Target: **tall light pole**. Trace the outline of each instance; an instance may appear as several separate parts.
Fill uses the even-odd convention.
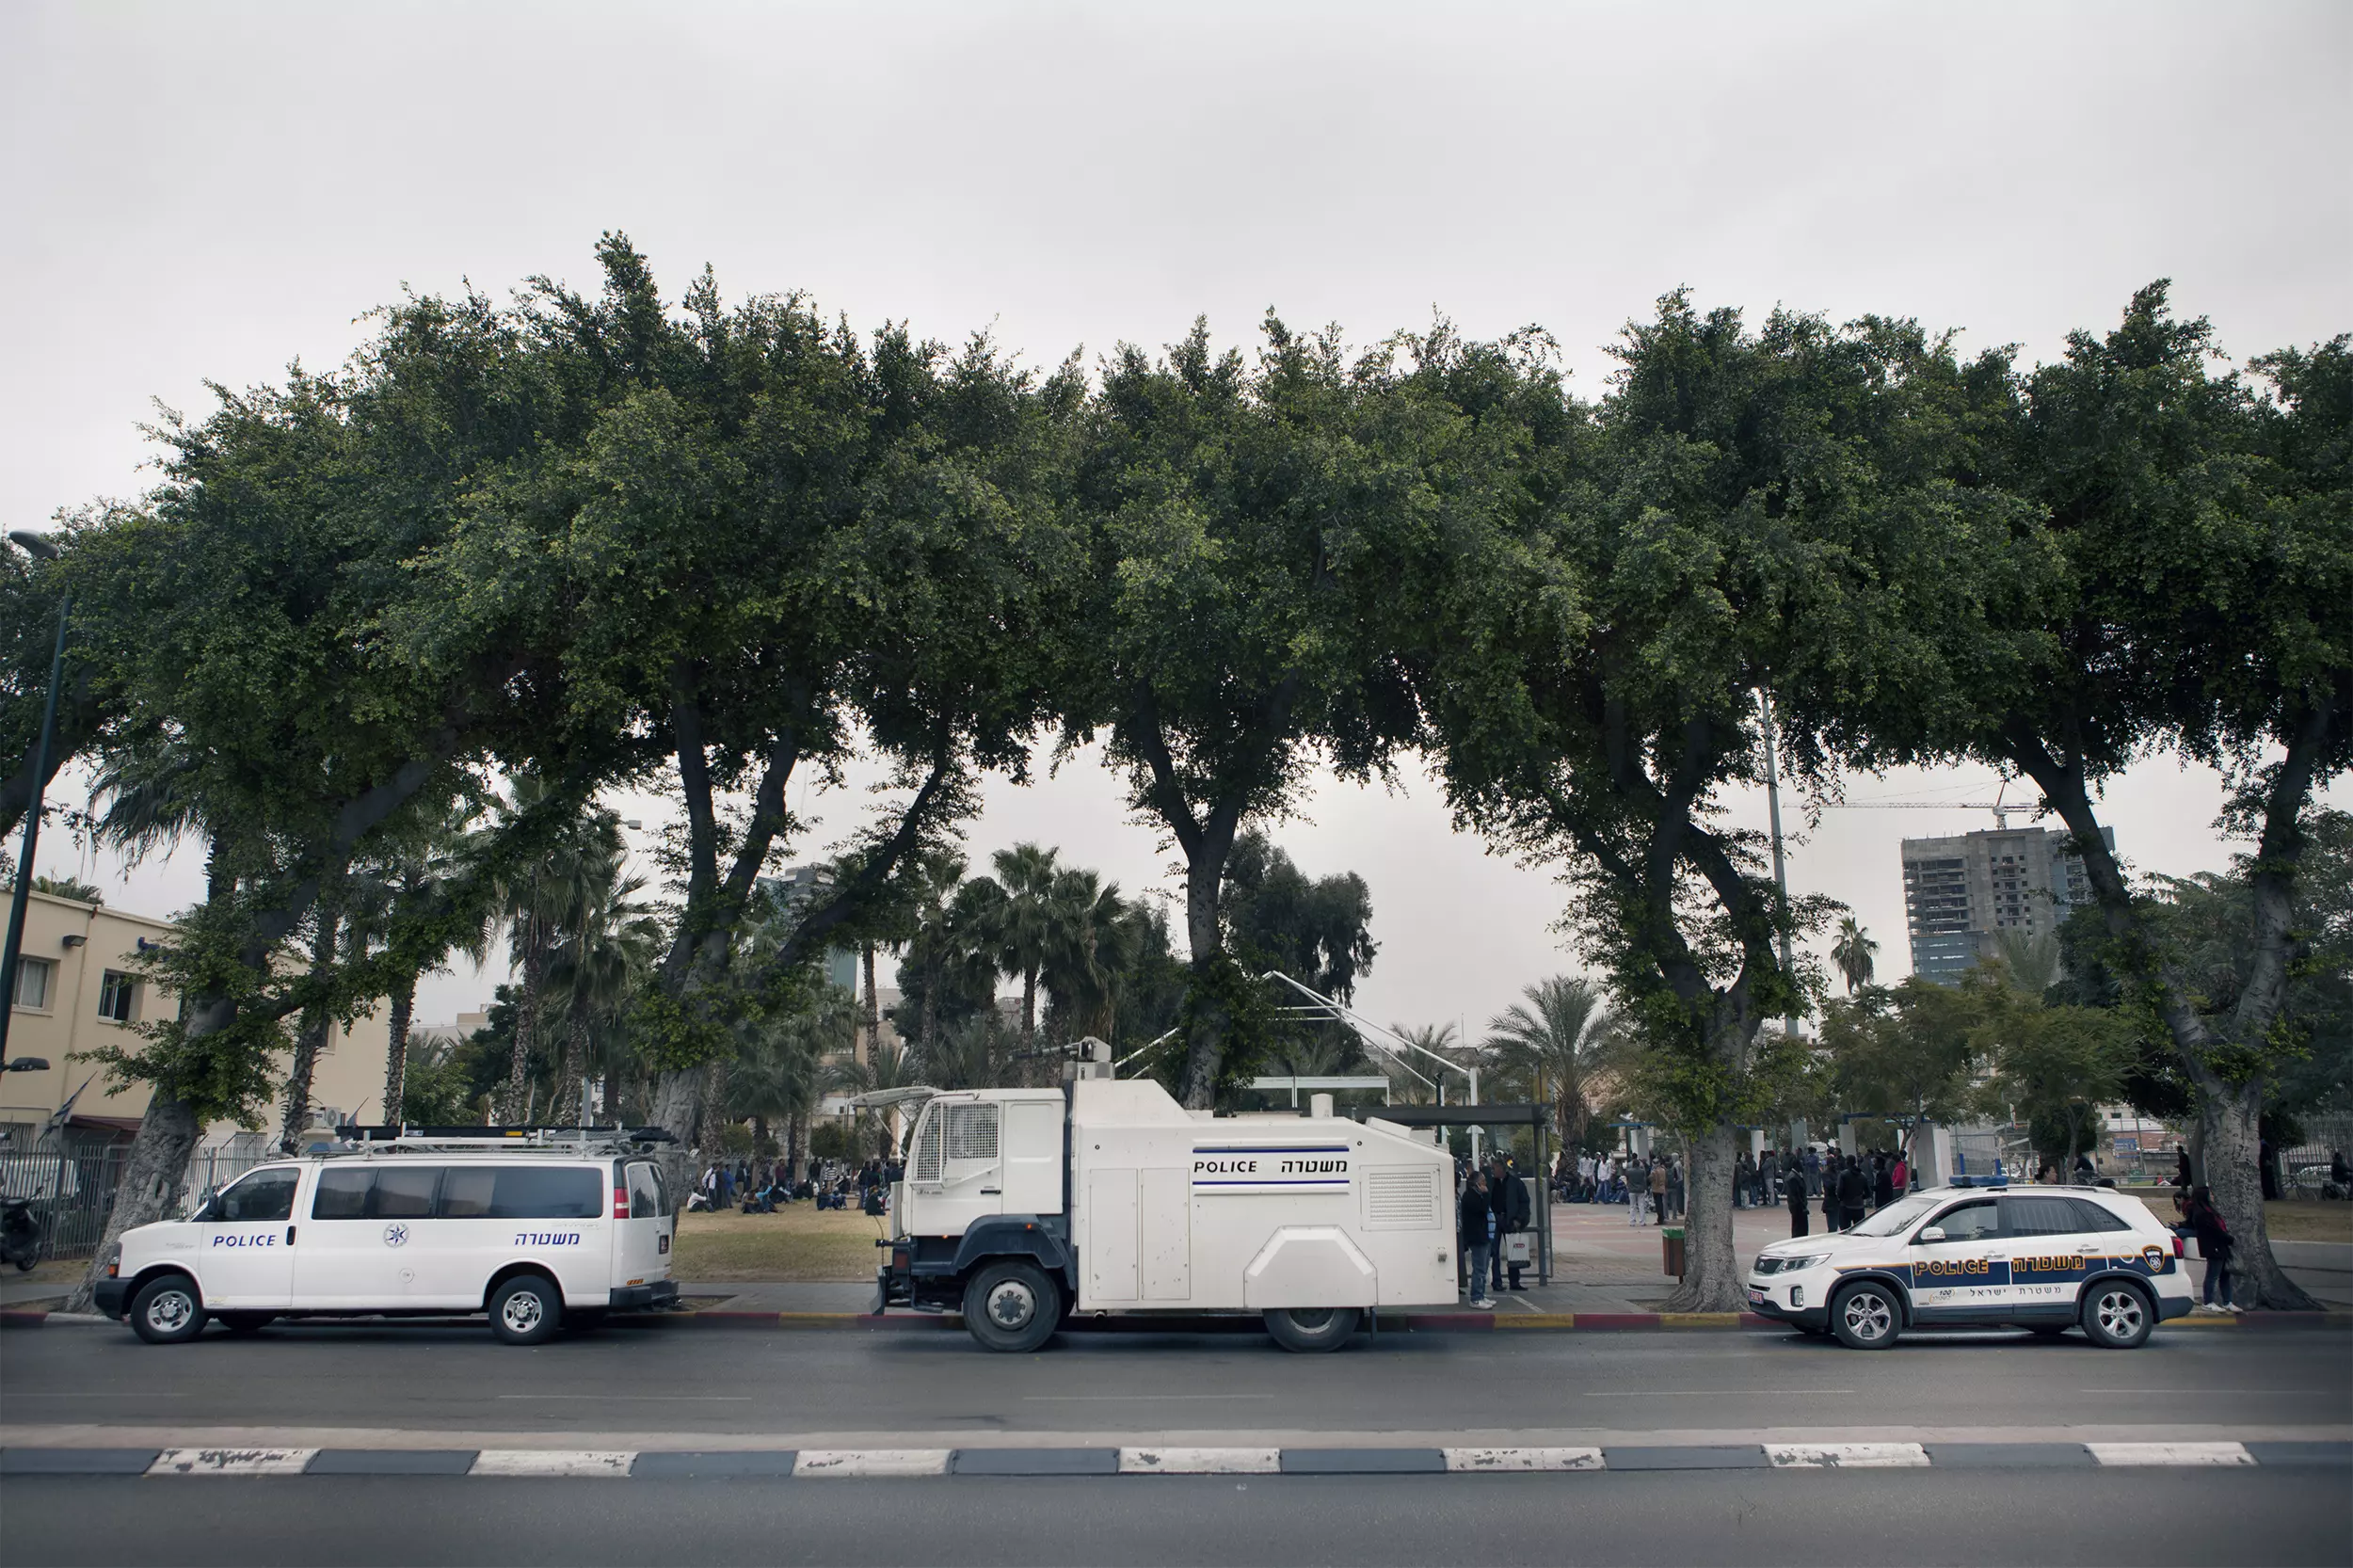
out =
[[[12,1015],[34,861],[60,683],[63,653],[71,610],[71,591],[61,597],[52,668],[41,728],[35,754],[21,851],[3,951],[0,954],[0,1070],[5,1068],[8,1036]],[[31,556],[55,561],[59,553],[55,544],[40,535],[16,530],[8,536]]]

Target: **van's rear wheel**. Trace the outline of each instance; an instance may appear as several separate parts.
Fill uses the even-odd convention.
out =
[[[148,1283],[135,1295],[129,1318],[136,1335],[148,1343],[178,1343],[196,1337],[208,1320],[193,1281],[181,1274],[167,1274]]]
[[[1263,1316],[1269,1335],[1286,1350],[1297,1352],[1329,1352],[1339,1348],[1355,1330],[1360,1317],[1359,1308],[1269,1309]]]
[[[975,1339],[993,1352],[1022,1352],[1037,1350],[1058,1328],[1064,1307],[1060,1290],[1036,1265],[1011,1260],[984,1268],[967,1286],[963,1304],[965,1324]]]
[[[506,1280],[493,1294],[489,1305],[489,1323],[495,1336],[507,1344],[533,1345],[546,1341],[559,1329],[563,1315],[561,1299],[553,1283],[543,1276],[524,1273]]]

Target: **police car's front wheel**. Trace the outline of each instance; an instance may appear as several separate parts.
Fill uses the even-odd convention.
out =
[[[2154,1321],[2154,1309],[2141,1289],[2123,1282],[2104,1282],[2086,1294],[2081,1319],[2087,1336],[2096,1344],[2108,1349],[2136,1349],[2148,1338]]]
[[[505,1343],[522,1345],[538,1344],[552,1336],[562,1322],[562,1301],[552,1282],[541,1276],[525,1274],[507,1280],[494,1292],[489,1306],[490,1326],[495,1336]]]
[[[1880,1350],[1894,1345],[1901,1335],[1901,1305],[1887,1288],[1867,1281],[1844,1287],[1831,1300],[1829,1313],[1833,1332],[1843,1344],[1858,1350]]]

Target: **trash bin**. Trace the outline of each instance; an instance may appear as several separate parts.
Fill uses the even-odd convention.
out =
[[[1683,1225],[1661,1226],[1662,1256],[1664,1272],[1682,1279],[1686,1271],[1686,1231]]]

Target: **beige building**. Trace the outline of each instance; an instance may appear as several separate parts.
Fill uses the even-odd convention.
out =
[[[143,1084],[111,1090],[101,1065],[78,1057],[104,1045],[136,1043],[129,1025],[174,1016],[178,999],[136,973],[133,966],[143,950],[169,938],[170,922],[33,891],[29,898],[8,1050],[8,1059],[45,1058],[45,1071],[0,1073],[0,1123],[16,1149],[30,1149],[43,1125],[78,1088],[66,1127],[69,1143],[84,1146],[129,1139],[144,1112],[151,1091]],[[379,1120],[390,1006],[381,1002],[371,1016],[333,1031],[314,1067],[313,1108],[335,1120]],[[244,1129],[225,1121],[206,1128],[205,1145],[230,1144]],[[274,1141],[279,1112],[273,1107],[263,1137]],[[275,1076],[282,1082],[287,1065],[281,1058]]]

